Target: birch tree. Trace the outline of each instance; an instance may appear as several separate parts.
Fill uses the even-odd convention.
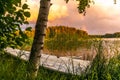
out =
[[[49,11],[49,9],[51,5],[50,1],[52,0],[41,0],[40,3],[40,7],[38,17],[35,28],[35,34],[31,50],[31,51],[29,59],[28,70],[29,75],[28,73],[28,79],[30,80],[34,80],[36,78],[37,74],[40,64],[40,59],[43,47],[45,32],[45,30],[47,26],[48,17]]]

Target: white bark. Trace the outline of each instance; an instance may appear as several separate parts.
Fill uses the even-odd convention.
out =
[[[52,0],[41,0],[40,3],[40,8],[39,12],[38,17],[35,28],[35,34],[34,39],[31,50],[29,61],[28,67],[28,71],[29,75],[28,73],[28,78],[29,80],[33,80],[37,77],[38,69],[39,71],[40,59],[43,47],[45,32],[46,26],[47,28],[47,23],[48,19],[49,9],[51,4],[50,1]]]

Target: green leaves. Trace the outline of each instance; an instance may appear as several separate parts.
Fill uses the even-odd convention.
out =
[[[25,11],[24,14],[25,17],[30,17],[30,12],[29,11]],[[22,9],[24,10],[29,9],[27,4],[23,4]]]
[[[28,24],[27,18],[31,16],[30,15],[29,8],[27,4],[23,4],[22,6],[21,1],[22,0],[0,0],[0,50],[2,51],[4,48],[9,47],[14,47],[12,48],[23,45],[26,41],[27,38],[23,31],[22,31],[20,26],[23,24]],[[19,32],[20,30],[20,34]]]
[[[94,0],[77,0],[75,1],[79,2],[78,7],[77,6],[79,13],[83,13],[85,16],[86,12],[86,8],[89,8],[90,7],[90,3],[94,3]],[[67,4],[69,1],[69,0],[65,0]]]
[[[32,27],[28,27],[24,30],[28,31],[32,31]]]
[[[30,17],[30,12],[26,11],[25,13],[24,11],[24,16],[26,17]]]
[[[27,4],[23,4],[22,9],[29,9]]]

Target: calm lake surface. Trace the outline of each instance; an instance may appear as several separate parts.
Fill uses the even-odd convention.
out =
[[[120,41],[120,38],[102,38],[102,40],[114,41],[117,41],[115,40]]]

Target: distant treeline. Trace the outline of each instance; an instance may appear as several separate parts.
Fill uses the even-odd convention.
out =
[[[107,33],[104,35],[89,35],[88,32],[83,30],[74,28],[75,27],[61,26],[49,26],[46,30],[46,37],[44,38],[53,38],[60,35],[66,36],[64,35],[71,36],[77,36],[79,38],[120,38],[120,32],[116,32],[112,34],[111,33]],[[23,31],[28,35],[26,36],[33,37],[34,36],[35,30],[33,29],[30,31],[25,31],[27,30]]]
[[[75,35],[80,38],[88,37],[89,36],[87,32],[82,30],[71,27],[63,26],[49,26],[46,30],[46,38],[53,38],[61,34],[70,36]],[[26,30],[24,31],[28,37],[34,37],[35,30],[33,29],[31,30]],[[18,32],[15,33],[19,34],[19,30]]]
[[[104,34],[106,35],[89,35],[90,37],[95,38],[120,38],[120,32],[116,32],[112,34],[108,33]]]
[[[70,36],[74,36],[72,35],[79,37],[79,38],[83,38],[88,37],[88,33],[85,31],[71,27],[61,26],[50,26],[52,27],[48,27],[46,30],[46,37],[49,38],[53,38],[61,34]]]

